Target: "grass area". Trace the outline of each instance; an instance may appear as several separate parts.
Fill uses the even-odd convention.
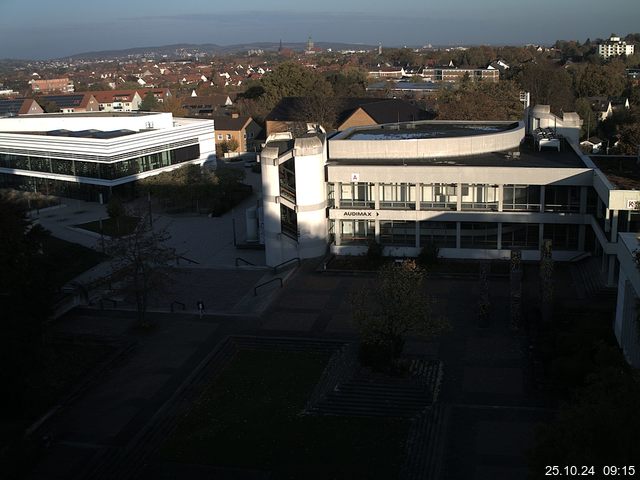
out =
[[[125,216],[116,220],[109,218],[102,220],[102,231],[105,236],[117,237],[131,234],[135,229],[139,221],[139,217]],[[88,230],[96,233],[100,233],[100,221],[93,221],[84,224],[76,225],[77,228]]]
[[[115,351],[113,346],[99,343],[79,343],[53,342],[45,346],[42,351],[42,357],[38,364],[40,368],[32,370],[26,379],[26,391],[19,410],[0,412],[0,470],[10,472],[14,471],[24,473],[25,465],[29,464],[37,446],[34,442],[28,443],[22,438],[24,431],[66,395],[100,363]],[[10,474],[7,478],[14,478]]]
[[[77,244],[65,241],[49,235],[44,241],[43,246],[43,250],[47,258],[47,262],[51,267],[49,271],[53,281],[57,287],[61,287],[66,283],[85,271],[89,269],[103,261],[107,258],[104,254]]]
[[[296,352],[270,352],[245,350],[239,352],[229,367],[204,392],[188,415],[183,418],[172,436],[161,449],[159,460],[164,461],[268,470],[273,472],[272,478],[279,479],[389,479],[397,477],[403,457],[408,423],[397,419],[381,419],[301,416],[300,412],[326,364],[328,357],[321,355]]]

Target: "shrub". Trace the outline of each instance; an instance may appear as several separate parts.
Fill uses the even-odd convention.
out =
[[[439,249],[433,242],[429,242],[423,246],[420,253],[417,258],[417,261],[420,266],[425,267],[434,265],[438,262],[439,254]]]

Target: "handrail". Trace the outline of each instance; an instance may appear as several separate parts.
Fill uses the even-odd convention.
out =
[[[186,309],[186,305],[182,302],[178,301],[173,301],[170,305],[170,310],[172,314],[174,311],[174,305],[178,305],[181,306],[183,311]]]
[[[176,255],[176,265],[179,265],[180,259],[185,260],[189,263],[195,264],[199,264],[200,263],[196,261],[188,258],[181,255]]]
[[[248,265],[253,266],[255,266],[255,264],[248,261],[240,257],[236,257],[235,260],[235,266],[238,267],[239,265],[239,261],[241,261]]]
[[[299,257],[295,257],[279,264],[273,267],[273,271],[275,275],[276,274],[278,269],[279,268],[285,265],[294,261],[296,261],[299,267],[301,263],[301,261]]]
[[[280,285],[280,288],[283,288],[283,282],[282,278],[278,277],[275,278],[268,281],[258,285],[255,287],[254,288],[254,296],[257,296],[257,292],[258,288],[260,288],[276,281],[279,281]]]

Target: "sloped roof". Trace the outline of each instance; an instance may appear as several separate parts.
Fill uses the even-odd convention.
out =
[[[222,115],[213,117],[215,128],[218,131],[238,131],[242,130],[252,117],[247,116],[243,116],[233,117],[229,115]]]
[[[15,99],[0,99],[0,116],[13,116],[28,113],[32,104],[36,100],[25,98],[19,98]]]
[[[43,103],[47,103],[51,102],[56,104],[60,108],[82,108],[87,106],[93,96],[91,93],[79,93],[81,94],[57,95],[47,95],[38,98]]]

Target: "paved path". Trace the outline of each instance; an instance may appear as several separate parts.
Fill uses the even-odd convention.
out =
[[[135,340],[137,345],[127,358],[46,426],[54,436],[53,444],[31,478],[77,478],[115,449],[124,449],[128,440],[145,428],[180,385],[223,338],[230,334],[351,339],[358,335],[351,321],[351,293],[368,285],[371,277],[346,277],[314,273],[312,263],[306,263],[293,273],[283,290],[274,290],[269,298],[274,301],[261,317],[236,315],[222,316],[209,315],[201,320],[194,314],[153,314],[158,327],[146,334],[132,330],[132,312],[99,312],[84,309],[71,315],[56,325],[63,332],[126,336]],[[436,308],[450,319],[455,329],[437,340],[409,339],[406,352],[430,355],[444,360],[444,382],[440,396],[444,412],[442,434],[437,443],[444,445],[440,455],[441,479],[526,478],[525,452],[532,444],[534,430],[538,422],[549,419],[554,406],[531,389],[526,360],[526,338],[508,330],[506,298],[507,280],[491,280],[492,322],[488,328],[479,328],[476,315],[479,291],[477,279],[463,280],[429,280],[425,289],[439,300]],[[535,275],[527,274],[526,289],[535,290]],[[244,296],[235,305],[242,304],[248,297]]]

